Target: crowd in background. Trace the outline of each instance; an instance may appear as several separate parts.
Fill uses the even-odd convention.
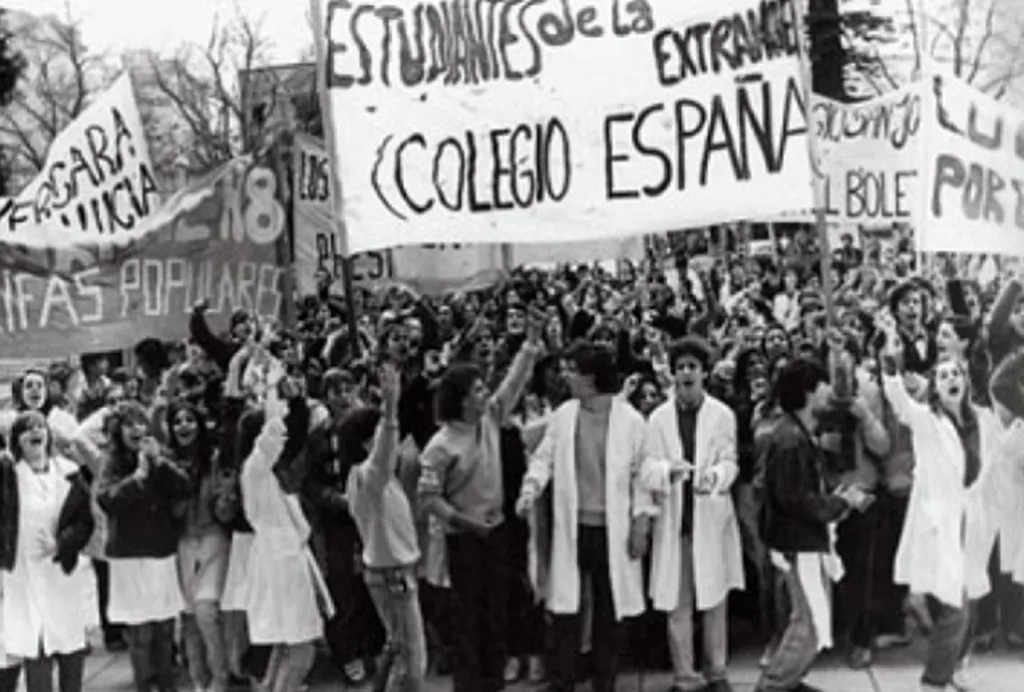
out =
[[[354,330],[328,279],[320,295],[304,298],[292,329],[235,312],[224,335],[211,331],[203,303],[194,308],[188,337],[177,345],[144,340],[135,347],[133,367],[84,374],[75,362],[28,370],[16,381],[0,429],[7,452],[0,463],[1,691],[15,690],[22,670],[30,692],[50,690],[55,668],[62,692],[81,690],[88,629],[100,627],[107,648],[129,650],[137,690],[176,690],[180,663],[196,689],[219,691],[248,680],[271,692],[300,690],[320,646],[353,685],[376,676],[391,690],[418,690],[426,671],[452,674],[455,692],[490,692],[523,677],[562,692],[587,677],[598,692],[611,691],[623,657],[640,670],[671,664],[675,690],[728,690],[728,651],[740,639],[765,646],[760,690],[799,689],[818,649],[844,646],[851,667],[869,667],[879,650],[907,644],[916,630],[930,637],[923,687],[967,689],[968,654],[1001,643],[1024,647],[1024,437],[1024,284],[999,266],[982,282],[932,262],[927,272],[909,252],[860,249],[844,238],[825,278],[796,241],[778,258],[723,259],[699,266],[685,256],[620,263],[615,272],[589,265],[518,269],[492,290],[425,298],[398,286],[358,292]]]

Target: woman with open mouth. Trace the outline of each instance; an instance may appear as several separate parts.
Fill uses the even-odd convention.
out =
[[[175,620],[184,607],[177,569],[179,522],[175,512],[177,504],[190,494],[190,475],[161,453],[145,410],[138,402],[125,401],[116,405],[109,414],[105,426],[111,449],[97,494],[99,504],[108,517],[107,555],[110,563],[110,598],[107,616],[111,622],[127,625],[126,635],[137,692],[172,692],[177,689],[173,653]]]
[[[26,671],[27,692],[53,690],[53,668],[58,667],[61,692],[78,692],[82,689],[86,643],[86,610],[82,605],[82,581],[79,577],[79,556],[94,530],[88,486],[75,463],[54,454],[50,429],[42,412],[28,411],[17,415],[11,429],[11,455],[0,459],[0,486],[4,490],[0,508],[0,564],[3,595],[0,626],[6,656],[20,660]],[[12,682],[10,671],[0,677],[4,684]],[[15,671],[12,688],[17,688]]]
[[[1011,457],[1004,451],[1008,440],[994,412],[972,405],[966,364],[951,354],[941,355],[930,373],[926,401],[920,404],[910,396],[895,365],[903,359],[904,342],[891,315],[880,316],[877,327],[886,336],[881,356],[884,391],[898,420],[911,429],[914,453],[914,480],[893,574],[895,582],[910,587],[909,609],[929,638],[921,690],[968,689],[965,667],[969,641],[970,603],[985,595],[990,587],[986,570],[994,536],[994,518],[1000,515],[1013,490],[1006,473]]]
[[[218,522],[213,513],[223,486],[216,452],[205,417],[195,405],[184,401],[173,401],[167,410],[167,426],[169,433],[169,451],[172,458],[189,476],[189,494],[182,504],[183,532],[178,544],[178,566],[185,605],[182,617],[182,630],[190,675],[196,688],[213,692],[225,692],[228,682],[228,664],[221,624],[220,602],[226,578],[230,548],[230,537],[227,529]]]
[[[78,423],[73,415],[56,404],[50,395],[50,379],[48,374],[41,369],[31,368],[24,371],[21,377],[12,383],[11,389],[14,411],[0,411],[0,431],[5,433],[9,432],[18,413],[28,411],[39,411],[47,421],[52,443],[62,456],[72,457],[72,441],[77,431]]]

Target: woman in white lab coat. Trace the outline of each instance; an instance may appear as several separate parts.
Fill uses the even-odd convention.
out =
[[[309,547],[310,528],[296,496],[285,492],[277,476],[298,453],[304,444],[310,414],[299,385],[274,370],[269,382],[263,427],[242,466],[240,482],[244,515],[255,531],[249,555],[243,602],[252,644],[272,646],[271,656],[261,688],[269,692],[297,692],[313,663],[316,641],[323,636],[324,621],[333,617],[333,605],[318,566]]]
[[[88,486],[77,465],[53,453],[53,441],[47,420],[39,411],[25,411],[16,417],[11,427],[11,456],[1,462],[7,471],[3,475],[5,484],[14,485],[4,489],[4,506],[0,528],[2,535],[2,621],[3,643],[6,656],[20,659],[25,669],[28,692],[51,690],[54,664],[58,667],[61,692],[78,692],[82,689],[86,640],[86,613],[82,605],[82,582],[77,573],[80,553],[87,543],[94,528]]]
[[[882,354],[884,392],[897,418],[912,430],[914,453],[914,478],[906,517],[894,568],[894,582],[909,586],[913,611],[929,632],[929,644],[921,689],[938,690],[951,686],[965,690],[961,667],[966,657],[970,602],[983,597],[989,590],[987,567],[993,545],[998,516],[1008,499],[1001,466],[1006,463],[1002,442],[1006,434],[993,411],[971,405],[967,365],[953,356],[943,355],[931,371],[927,399],[923,404],[911,398],[895,368],[903,347],[890,318],[881,318],[880,327],[886,335],[886,345]]]

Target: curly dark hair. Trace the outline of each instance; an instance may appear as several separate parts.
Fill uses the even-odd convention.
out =
[[[184,462],[184,466],[189,472],[193,493],[197,493],[203,478],[213,471],[215,449],[209,430],[208,420],[199,407],[186,400],[176,399],[171,401],[166,411],[166,422],[168,434],[168,448],[173,458],[177,461]],[[197,435],[194,447],[187,449],[180,444],[174,432],[174,420],[180,412],[187,412],[195,419],[197,426]]]
[[[124,443],[122,432],[126,424],[142,422],[151,428],[151,421],[146,410],[141,403],[131,400],[126,400],[117,404],[108,412],[104,421],[103,430],[109,442],[111,452],[110,457],[109,470],[114,477],[121,477],[134,471],[138,463],[137,455],[135,451],[128,449]]]
[[[484,373],[477,365],[469,363],[458,363],[448,368],[441,380],[435,395],[435,407],[437,420],[442,423],[448,423],[461,420],[463,415],[463,403],[477,381],[484,378]]]

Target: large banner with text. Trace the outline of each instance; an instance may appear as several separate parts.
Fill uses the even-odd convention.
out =
[[[643,257],[643,242],[638,236],[587,242],[538,244],[514,243],[504,257],[499,244],[429,244],[363,252],[355,254],[352,265],[352,285],[369,289],[395,283],[407,286],[423,294],[437,295],[449,291],[469,291],[483,288],[500,279],[505,262],[512,266],[565,262],[582,262],[618,258],[639,259]],[[332,278],[332,291],[342,293],[343,257],[341,253],[344,244],[338,236],[343,230],[332,223],[330,172],[325,147],[321,141],[300,134],[295,137],[293,166],[294,184],[293,191],[295,267],[296,284],[301,294],[315,294],[319,278],[326,274]]]
[[[885,95],[860,103],[846,105],[817,95],[812,102],[812,121],[818,145],[819,161],[819,199],[829,219],[854,224],[872,226],[911,222],[918,211],[919,187],[918,171],[922,144],[921,131],[925,82],[921,81]]]
[[[422,243],[560,242],[656,232],[812,207],[812,182],[807,143],[807,110],[801,86],[799,35],[802,25],[796,0],[722,0],[710,4],[666,0],[471,0],[455,3],[436,0],[403,5],[388,2],[315,0],[321,24],[317,26],[341,183],[349,246],[354,252]]]
[[[160,197],[151,166],[146,139],[129,76],[125,73],[57,136],[50,146],[43,170],[15,197],[0,201],[0,242],[37,247],[64,247],[85,243],[124,244],[144,233],[149,219],[159,206]]]
[[[125,245],[78,245],[74,247],[34,248],[24,245],[0,245],[0,356],[65,357],[69,354],[126,348],[147,337],[178,341],[188,335],[188,319],[193,303],[206,298],[210,304],[208,315],[215,330],[226,327],[229,314],[240,307],[266,318],[283,319],[291,291],[287,268],[286,216],[278,195],[277,178],[274,171],[241,158],[192,183],[169,199],[155,216],[160,224],[142,237]]]
[[[424,246],[414,246],[365,251],[354,255],[351,265],[353,287],[371,289],[397,282],[423,294],[439,294],[446,291],[480,289],[494,283],[500,276],[502,265],[500,248],[496,246],[474,246],[454,244],[431,244]],[[293,193],[295,260],[296,285],[301,294],[315,294],[320,276],[331,275],[333,292],[341,292],[344,263],[342,250],[345,246],[338,234],[345,231],[333,223],[332,187],[326,147],[320,141],[301,134],[295,137],[293,168],[294,182]]]
[[[916,235],[919,251],[1024,255],[1024,113],[983,93],[954,77],[931,76],[924,122],[927,151],[922,169],[921,220]]]

